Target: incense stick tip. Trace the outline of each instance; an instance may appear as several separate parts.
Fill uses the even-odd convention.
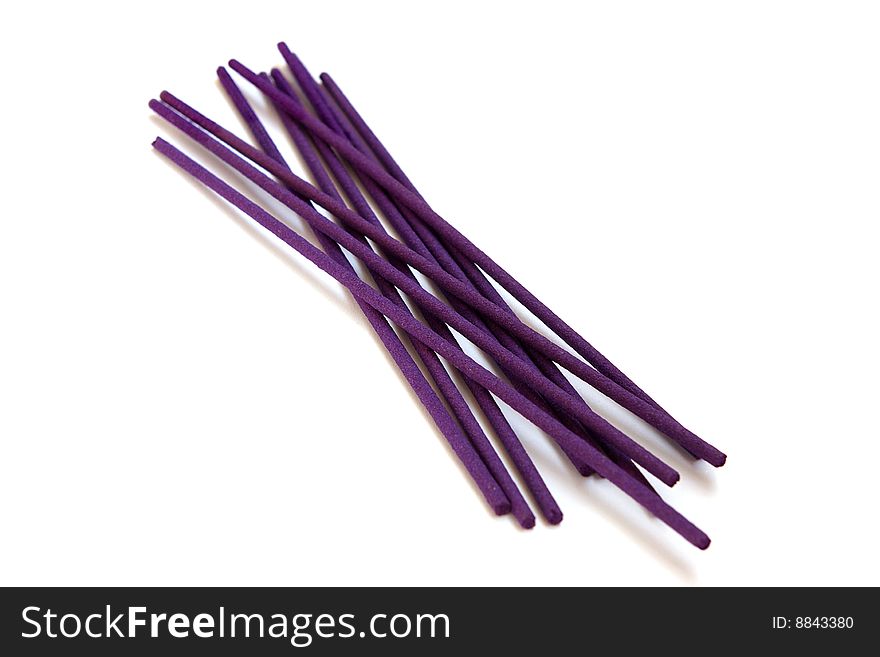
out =
[[[492,509],[495,514],[499,516],[505,515],[511,512],[511,505],[509,500],[505,500],[497,502],[492,505]]]
[[[546,517],[547,521],[552,525],[557,525],[561,523],[563,519],[563,513],[558,509],[552,509],[547,512]]]
[[[163,154],[167,154],[169,150],[173,150],[173,146],[168,142],[161,137],[157,136],[151,145],[156,150]]]

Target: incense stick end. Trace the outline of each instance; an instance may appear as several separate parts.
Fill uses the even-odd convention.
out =
[[[492,505],[492,510],[496,515],[501,516],[508,514],[511,510],[511,505],[509,501],[505,499],[505,500],[497,502]]]

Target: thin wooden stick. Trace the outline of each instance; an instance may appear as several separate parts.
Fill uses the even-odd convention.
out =
[[[276,218],[165,141],[158,137],[153,146],[169,160],[245,213],[349,289],[350,292],[376,309],[403,330],[435,350],[465,375],[477,381],[559,440],[569,442],[594,469],[695,546],[704,549],[711,543],[708,536],[660,498],[630,477],[606,456],[591,446],[513,388],[396,305],[358,277],[354,272],[342,266]]]
[[[511,503],[449,412],[443,402],[426,379],[408,351],[382,314],[356,297],[356,302],[382,343],[456,455],[496,515],[503,515],[511,512]],[[227,73],[226,76],[220,75],[220,79],[243,118],[257,139],[268,138],[268,134]],[[353,269],[336,242],[328,238],[322,232],[314,231],[326,253],[342,266]],[[275,159],[286,166],[283,156],[276,150],[270,153]]]
[[[460,232],[430,208],[419,195],[412,192],[368,157],[362,154],[344,138],[294,104],[289,102],[282,93],[236,60],[230,60],[229,66],[270,97],[276,99],[292,117],[311,133],[330,145],[354,167],[382,186],[391,196],[414,212],[417,217],[481,268],[562,339],[591,363],[609,380],[652,409],[644,412],[654,418],[662,415],[666,420],[661,421],[670,428],[663,429],[637,411],[640,416],[691,452],[715,466],[721,466],[727,460],[724,454],[685,428],[652,401],[648,401],[631,390],[637,387],[581,336]],[[554,360],[568,369],[567,365],[551,355]]]
[[[405,218],[394,203],[373,180],[358,173],[358,178],[366,191],[371,196],[404,243],[421,255],[442,266],[445,264],[438,259],[431,244],[426,242],[425,237],[420,230],[421,224],[413,225]],[[319,118],[340,134],[346,134],[342,119],[321,92],[321,88],[314,80],[298,57],[282,43],[278,48],[300,85],[306,92]],[[454,297],[447,298],[453,308],[474,324],[497,338],[497,333],[466,305]],[[548,403],[528,387],[512,377],[508,377],[517,388],[534,402],[540,405]],[[570,453],[565,454],[580,473],[587,477],[593,471]],[[530,365],[531,362],[522,351],[518,350],[518,343],[501,339],[501,343]],[[585,439],[593,441],[592,436],[582,434]]]
[[[362,183],[389,217],[399,234],[423,256],[426,249],[442,267],[451,274],[470,284],[472,288],[502,308],[514,314],[501,296],[471,263],[456,257],[457,253],[450,252],[428,227],[415,220],[406,206],[397,206],[370,178],[363,177]],[[369,129],[345,97],[337,87],[336,94],[331,94],[340,106],[338,111],[329,99],[325,103],[329,116],[321,117],[328,126],[345,135],[356,148],[368,156],[380,151],[387,153],[383,146]],[[530,363],[544,375],[572,396],[581,397],[574,387],[548,358],[525,347],[495,324],[488,321],[488,325],[480,324],[493,334],[507,348],[526,362]],[[634,477],[650,487],[650,483],[632,462],[612,446],[602,445],[611,458]],[[557,407],[551,409],[558,418],[571,429],[588,440],[595,441],[595,437],[574,418]],[[299,62],[298,58],[283,43],[278,48],[287,61]],[[474,318],[462,307],[453,303],[454,307],[473,323]],[[423,246],[422,251],[406,240],[407,231],[415,234],[410,238]],[[585,477],[592,471],[578,463],[574,464]],[[412,184],[404,175],[400,181],[417,193]],[[373,137],[369,140],[362,135],[369,133]]]
[[[377,136],[329,74],[323,72],[320,77],[325,91],[335,102],[350,123],[351,129],[344,131],[349,141],[363,153],[369,155],[389,173],[414,193],[424,198]],[[452,246],[447,246],[425,225],[412,218],[411,212],[404,206],[400,211],[420,234],[433,250],[444,255],[440,261],[449,272],[470,282],[475,289],[487,299],[515,314],[508,304],[479,268]],[[571,394],[580,396],[569,380],[561,373],[553,362],[527,346],[523,347],[514,339],[496,326],[501,343],[517,353],[524,352],[522,357],[531,359],[544,375]],[[611,446],[604,446],[615,461],[634,476],[643,480],[646,485],[650,485],[632,463]],[[627,389],[648,402],[667,412],[634,384]],[[290,50],[282,42],[278,47],[283,53]],[[577,432],[586,431],[581,427],[568,425]],[[505,338],[519,348],[512,348]]]
[[[511,503],[511,512],[524,529],[534,527],[535,517],[478,423],[464,398],[433,350],[414,340],[413,346],[418,356],[422,360],[445,400],[489,470]],[[221,66],[217,72],[222,85],[236,108],[245,119],[258,144],[263,150],[290,170],[262,123],[226,70]],[[324,191],[342,202],[332,181],[324,170],[309,140],[292,121],[285,125],[296,132],[295,139],[300,152]],[[382,293],[403,309],[408,309],[396,288],[380,276],[374,276],[374,280]],[[331,244],[341,254],[336,243],[319,231],[315,231],[325,252]],[[366,247],[370,246],[364,237],[356,236]]]
[[[410,296],[422,308],[440,318],[504,365],[505,369],[578,418],[587,427],[668,485],[674,485],[679,479],[678,472],[544,377],[536,373],[524,362],[507,350],[490,335],[477,327],[358,241],[342,228],[314,210],[310,205],[236,155],[221,143],[161,103],[151,100],[150,108],[303,217],[312,227],[322,231]],[[482,297],[475,296],[463,283],[363,219],[358,215],[278,165],[273,159],[235,137],[237,147],[247,147],[250,157],[285,182],[305,187],[310,198],[318,192],[324,200],[320,204],[342,219],[395,255],[438,281],[445,280],[444,286],[469,303],[479,302],[507,325],[529,337],[533,334],[579,364],[583,363],[523,324],[512,321],[511,317]],[[217,126],[219,130],[232,136],[228,131]],[[164,91],[163,98],[173,98]],[[604,380],[608,385],[617,386],[612,382]]]
[[[543,479],[491,395],[482,387],[465,378],[465,383],[504,447],[544,516],[552,525],[562,521],[562,513]],[[363,217],[378,227],[382,226],[343,164],[323,142],[313,143],[294,122],[290,121],[283,109],[277,109],[292,139],[318,182],[322,190],[341,201],[341,197],[321,161],[322,158],[349,200],[352,208]],[[535,518],[528,505],[484,435],[484,446],[492,452],[483,458],[511,501],[513,515],[528,529],[534,526]],[[434,331],[458,347],[457,342],[446,324],[427,313],[424,319]],[[272,77],[277,87],[294,100],[298,100],[294,90],[278,69],[272,71]],[[380,291],[406,309],[406,305],[393,286],[374,274],[378,284],[381,279],[390,290],[380,287]],[[388,260],[401,272],[417,280],[405,264],[394,258]],[[484,433],[470,411],[469,416],[475,426],[473,430]],[[301,84],[304,94],[311,100],[310,92]],[[456,387],[455,394],[465,403]],[[361,241],[367,245],[366,238],[360,237]],[[481,454],[480,444],[474,442]]]
[[[168,113],[161,103],[151,104],[154,110],[207,148],[216,148],[216,142],[201,131],[206,131],[276,176],[300,194],[325,208],[344,223],[377,242],[379,246],[431,278],[434,282],[542,353],[669,436],[687,440],[689,436],[679,433],[685,430],[667,415],[613,382],[509,313],[473,291],[465,284],[428,259],[424,258],[371,224],[344,205],[278,165],[274,160],[166,91],[162,91],[160,98],[189,120],[184,120],[173,112]],[[581,400],[563,391],[562,401],[556,402],[592,430],[592,425],[582,418],[586,414],[592,421],[596,416]],[[467,322],[469,331],[475,329],[480,336],[476,339],[466,336],[477,344],[488,340],[493,344],[488,348],[480,346],[491,353],[492,348],[500,347],[504,356],[519,362],[529,369],[529,365],[499,345],[494,337]],[[550,383],[554,395],[562,389],[532,372],[524,381],[544,395],[545,384]],[[623,453],[647,468],[646,464],[634,456],[631,450],[611,442]],[[434,298],[426,301],[446,306]],[[458,313],[453,313],[456,319],[462,319]],[[382,261],[379,266],[387,266],[388,262]],[[649,470],[662,479],[655,470]],[[631,449],[632,441],[626,438]]]

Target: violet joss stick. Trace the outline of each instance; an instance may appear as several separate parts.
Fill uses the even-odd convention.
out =
[[[532,494],[546,519],[554,525],[562,521],[562,513],[536,468],[491,395],[483,388],[465,378],[465,382]],[[316,148],[349,200],[353,209],[371,223],[384,230],[364,197],[344,166],[330,149],[320,141],[313,145],[294,122],[279,108],[280,115],[305,161],[312,167],[318,167],[317,177],[323,174],[324,184],[318,184],[326,192],[337,197],[341,201],[335,187],[317,157]],[[510,478],[488,441],[482,436],[486,448],[491,451],[486,460],[488,466],[511,501],[512,513],[519,518],[524,513],[524,526],[534,526],[534,518],[514,482]],[[425,320],[433,330],[457,346],[454,336],[445,324],[426,313]],[[296,100],[295,92],[279,70],[275,69],[271,73],[277,87]],[[389,258],[390,262],[402,272],[414,278],[407,266],[393,258]],[[301,88],[310,101],[313,97],[309,86],[297,76]],[[468,414],[481,435],[482,431],[472,414]],[[497,474],[495,468],[501,468],[504,474]],[[398,305],[406,306],[401,299]]]
[[[384,317],[369,305],[356,298],[357,303],[375,332],[430,415],[496,514],[502,515],[510,511],[510,502],[460,429],[397,335]],[[283,158],[277,150],[254,112],[225,70],[217,71],[220,80],[237,109],[258,141],[264,143],[268,153],[280,163],[286,166]],[[324,251],[341,266],[351,269],[351,265],[345,257],[337,243],[315,230]]]
[[[215,139],[161,103],[152,100],[149,106],[161,116],[296,212],[314,228],[322,231],[410,296],[419,306],[443,320],[489,354],[508,371],[577,418],[592,431],[670,486],[678,481],[679,475],[675,470],[544,377],[538,374],[489,335],[467,320],[364,245],[339,226],[326,218],[299,197],[249,164]],[[468,300],[473,294],[463,284],[430,261],[423,258],[328,196],[333,213],[339,218],[344,218],[361,233],[375,240],[379,245],[438,280],[442,277],[452,280],[449,289],[458,286],[461,298]],[[247,147],[250,156],[285,182],[306,190],[311,198],[317,193],[326,196],[258,150],[236,138],[237,149]],[[511,320],[508,315],[480,296],[479,301],[489,309],[495,308],[502,320]],[[513,328],[531,329],[522,324],[512,324]],[[163,97],[172,97],[163,92]]]
[[[366,155],[371,156],[414,193],[419,193],[388,152],[328,74],[321,74],[327,90],[351,124],[347,125],[330,100],[327,104],[333,120],[322,119],[328,126],[345,135],[356,148]],[[404,206],[397,208],[399,213],[434,255],[436,261],[452,274],[469,283],[482,295],[500,307],[514,314],[501,296],[476,267],[457,253],[448,251],[430,229],[413,218],[410,212]],[[489,328],[502,344],[525,361],[532,363],[549,379],[574,396],[580,396],[574,387],[549,359],[523,346],[496,325],[490,323]],[[623,455],[611,446],[604,446],[613,460],[646,485],[651,486],[638,469]],[[582,425],[563,411],[560,418],[568,427],[590,440],[594,438]],[[296,59],[283,42],[278,46],[285,58]],[[363,184],[368,185],[370,179],[366,179]],[[558,415],[561,409],[553,409]],[[380,191],[380,198],[385,197]],[[582,474],[590,474],[581,470]]]
[[[326,89],[336,102],[375,157],[374,159],[386,169],[386,171],[412,192],[423,198],[414,185],[372,130],[337,84],[329,74],[323,72],[320,77]],[[463,258],[455,257],[456,265],[465,271],[466,275],[481,294],[498,305],[512,311],[494,287],[488,282],[483,274],[470,262]],[[368,155],[370,153],[361,147],[361,151]],[[644,394],[646,401],[654,402]],[[632,388],[623,386],[631,389],[638,387],[632,384]],[[357,145],[354,140],[350,138],[353,144]],[[449,255],[460,255],[455,252]]]
[[[453,275],[476,288],[458,263],[429,229],[414,218],[406,207],[394,203],[370,178],[362,177],[362,183],[392,222],[398,232],[408,244],[421,254],[432,259]],[[503,345],[537,370],[535,363],[545,360],[540,369],[542,373],[572,395],[577,395],[577,391],[549,360],[534,354],[530,354],[514,339],[498,327],[490,322],[488,326],[475,314],[453,298],[449,302],[465,317],[493,334]],[[321,116],[322,120],[339,134],[344,134],[357,149],[367,155],[371,155],[370,149],[355,129],[348,125],[330,101],[324,101],[330,116]],[[567,426],[591,442],[595,439],[577,421],[558,409],[552,409]],[[279,49],[288,61],[299,61],[283,44],[279,44]],[[591,474],[591,470],[582,464],[573,462],[584,476]],[[508,308],[500,297],[490,299],[502,308]],[[631,467],[631,475],[642,477],[637,468]],[[612,455],[622,466],[624,461],[616,454]],[[342,110],[349,115],[349,108],[342,105]],[[548,403],[544,400],[532,398],[537,403]],[[520,388],[521,392],[528,394],[528,388]],[[573,455],[568,454],[570,461]]]
[[[272,173],[301,195],[323,206],[347,225],[373,240],[384,249],[430,277],[437,284],[539,351],[669,436],[686,443],[701,440],[688,432],[670,417],[607,378],[518,319],[480,295],[432,261],[422,257],[328,195],[281,167],[271,158],[164,90],[160,97],[180,114],[168,113],[160,103],[150,103],[154,110],[208,148],[216,148],[216,142],[198,129],[197,125]],[[521,378],[545,397],[548,383],[555,403],[577,418],[592,432],[598,418],[580,399],[565,392],[559,397],[560,388],[527,366]],[[496,356],[499,348],[503,357],[524,364],[519,358],[502,347],[495,339],[454,312],[453,320],[445,320],[486,351]],[[665,476],[647,466],[645,450],[619,432],[604,439],[667,483],[673,471],[664,464]],[[419,287],[415,295],[420,305],[440,304],[431,313],[450,309]],[[597,431],[608,437],[608,423],[602,420]],[[281,95],[287,105],[297,106],[272,85],[273,92]],[[395,270],[387,278],[403,289],[396,281]],[[388,263],[380,258],[377,266],[388,268]],[[467,326],[463,329],[454,323],[462,319]],[[652,455],[656,467],[661,463]],[[335,230],[340,228],[330,222]],[[641,453],[641,460],[634,453]]]
[[[260,147],[280,164],[289,170],[288,165],[256,114],[228,73],[222,66],[217,69],[218,77],[231,101],[247,125]],[[415,340],[414,347],[455,414],[460,415],[462,411],[470,413],[469,409],[434,352]],[[352,267],[336,242],[319,231],[314,231],[323,250],[340,264],[354,271]],[[373,327],[377,330],[376,321],[381,322],[393,336],[393,341],[400,343],[399,337],[391,330],[383,316],[366,304],[356,299],[358,304]],[[517,505],[515,516],[524,527],[534,526],[534,518],[526,505],[525,512],[522,508],[524,502],[520,501]],[[376,281],[386,296],[398,295],[396,289],[379,277]],[[514,512],[514,503],[510,496],[510,487],[499,485],[510,502],[510,510]],[[489,460],[477,449],[485,464]],[[498,483],[497,473],[492,471],[492,475]],[[522,499],[514,485],[514,493]],[[398,348],[405,349],[401,343]]]
[[[336,187],[324,168],[315,149],[317,149],[348,198],[354,210],[377,227],[382,226],[343,165],[323,142],[319,141],[313,145],[296,124],[279,109],[287,129],[308,166],[323,183],[318,186],[342,203]],[[562,513],[546,487],[536,488],[533,475],[537,476],[540,484],[544,483],[493,399],[486,391],[465,377],[465,383],[471,391],[519,471],[530,475],[523,477],[545,516],[554,525],[562,521]],[[444,393],[447,400],[451,398],[463,407],[460,422],[489,469],[510,500],[511,512],[523,527],[530,528],[535,526],[535,517],[519,489],[484,433],[460,392],[444,370],[450,391]],[[457,346],[455,339],[446,324],[427,313],[424,318],[432,329]],[[295,101],[299,102],[292,87],[278,70],[273,70],[272,75],[275,85]],[[389,289],[380,287],[380,291],[403,308],[408,308],[395,288],[374,273],[377,283],[382,280]],[[395,258],[388,259],[400,271],[416,280],[409,268]],[[423,349],[436,359],[434,352],[422,345]],[[365,237],[357,236],[364,244],[368,244]]]
[[[539,427],[570,443],[595,470],[697,547],[704,549],[711,543],[708,536],[661,499],[631,478],[602,453],[596,450],[510,386],[391,302],[349,270],[339,264],[273,216],[162,139],[158,137],[153,145],[162,154],[187,173],[237,207],[349,289],[354,295],[363,300],[387,317],[403,330],[428,345],[466,375],[477,381],[513,407],[534,420]]]
[[[534,528],[535,518],[517,486],[510,476],[457,387],[434,352],[415,339],[413,347],[425,365],[465,432],[510,501],[512,514],[524,528]],[[324,168],[309,138],[281,111],[285,126],[312,174],[323,191],[331,195],[339,202],[343,202],[332,180]],[[371,272],[381,292],[404,310],[409,311],[396,288],[375,272]],[[264,129],[259,133],[258,142],[267,154],[278,149]],[[222,72],[229,85],[237,89],[222,66],[218,73]],[[291,87],[284,90],[292,100],[298,101]],[[371,248],[364,237],[353,234],[366,248]],[[247,104],[240,92],[236,99],[236,105]],[[346,172],[333,169],[336,177]],[[354,206],[362,215],[365,208]],[[318,231],[323,240],[332,241]],[[284,83],[283,78],[278,78],[275,83]]]
[[[329,144],[354,167],[377,182],[394,198],[408,207],[422,221],[435,230],[439,237],[453,246],[480,267],[566,342],[613,382],[615,378],[634,387],[612,364],[509,274],[455,228],[431,209],[423,200],[369,158],[361,153],[344,138],[285,98],[283,94],[238,61],[230,60],[229,65],[268,96],[278,101],[290,115],[314,135]],[[658,414],[664,415],[670,423],[677,425],[675,430],[663,432],[691,452],[715,466],[723,465],[726,456],[681,425],[664,411],[641,397],[636,397]],[[629,391],[622,383],[617,385]]]
[[[440,265],[445,264],[437,259],[431,244],[426,244],[425,237],[420,230],[421,224],[413,225],[404,218],[390,198],[368,177],[359,174],[359,179],[404,243],[421,255]],[[282,42],[278,48],[300,85],[308,96],[320,119],[339,134],[345,134],[345,130],[340,118],[322,94],[321,90],[299,58]],[[449,302],[456,311],[488,333],[494,334],[483,322],[481,318],[454,297],[450,297]],[[539,404],[547,404],[527,386],[521,384],[514,378],[509,377],[516,387],[533,401]],[[590,468],[576,459],[572,454],[566,452],[566,456],[585,477],[593,472]],[[518,343],[505,343],[502,339],[502,344],[521,358],[529,362],[524,353],[517,352]],[[494,413],[498,406],[492,400],[490,410]],[[591,436],[585,439],[592,440]]]

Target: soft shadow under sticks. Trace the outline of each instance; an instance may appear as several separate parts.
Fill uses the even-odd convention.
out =
[[[277,108],[280,117],[305,162],[316,178],[321,189],[341,202],[342,198],[326,169],[330,171],[349,201],[350,206],[365,219],[379,228],[384,229],[348,172],[346,167],[320,139],[315,144],[281,108]],[[465,377],[464,382],[501,442],[545,518],[553,525],[562,521],[562,512],[530,458],[491,395],[483,388]],[[466,421],[471,423],[471,430],[462,422],[467,433],[477,432],[479,436],[475,445],[479,453],[483,454],[487,465],[511,501],[512,513],[525,528],[534,527],[535,518],[524,498],[484,434],[482,429],[455,384],[449,378],[449,383],[458,399],[467,409]],[[428,326],[457,347],[457,341],[445,323],[426,312],[424,316]],[[275,85],[296,102],[300,102],[293,88],[280,71],[274,68],[271,75]],[[381,280],[389,289],[379,288],[381,292],[406,309],[406,305],[393,285],[372,272],[378,284]],[[397,259],[390,256],[389,262],[400,271],[417,281],[408,267]],[[310,90],[300,82],[300,87],[311,102]],[[348,231],[365,244],[369,245],[365,238],[353,231]],[[433,351],[428,350],[432,356],[436,357]]]
[[[469,284],[479,293],[500,307],[514,314],[501,296],[473,264],[459,257],[457,253],[446,248],[428,227],[414,219],[407,208],[396,203],[380,190],[370,178],[364,177],[362,182],[386,214],[393,217],[395,213],[411,232],[416,232],[416,238],[449,273]],[[335,108],[331,99],[325,103],[331,116],[323,121],[339,133],[345,135],[354,146],[363,153],[377,160],[376,154],[383,152],[389,161],[394,161],[357,112],[328,75],[327,79],[333,87],[332,98],[339,104],[340,111]],[[581,397],[576,389],[549,359],[523,345],[489,319],[479,324],[494,335],[503,345],[571,395]],[[549,405],[552,412],[568,427],[596,445],[597,439],[578,421],[562,409],[532,396],[532,401]],[[615,462],[650,488],[649,483],[639,469],[624,455],[610,445],[602,445],[598,442]],[[459,303],[449,299],[454,307],[469,320],[476,323],[471,313]],[[587,477],[592,471],[584,464],[578,463],[571,454],[566,454],[582,474]],[[299,59],[283,44],[279,44],[279,49],[288,61]],[[401,170],[399,180],[414,192],[419,193]],[[527,394],[528,387],[518,388]],[[398,227],[398,233],[405,233]],[[392,207],[386,209],[388,202]],[[423,251],[415,249],[424,255]]]
[[[449,223],[431,209],[419,195],[414,193],[339,135],[301,108],[292,103],[272,85],[235,59],[229,61],[229,66],[270,97],[274,98],[291,116],[311,133],[331,146],[352,166],[371,178],[380,185],[394,198],[408,207],[422,221],[431,227],[443,240],[452,245],[482,269],[539,319],[613,382],[615,378],[627,384],[615,384],[652,409],[649,415],[664,417],[676,429],[662,429],[639,412],[633,411],[674,440],[691,453],[717,467],[724,464],[726,457],[723,453],[691,432],[651,401],[629,390],[637,387],[585,340],[500,266]],[[569,369],[567,365],[552,357],[560,364]]]
[[[569,443],[594,470],[608,480],[695,546],[704,549],[711,543],[709,537],[678,512],[623,471],[605,455],[588,444],[508,384],[452,345],[359,278],[355,273],[336,262],[285,224],[161,138],[157,138],[152,145],[177,166],[241,210],[346,287],[352,294],[366,302],[412,336],[426,344],[446,359],[463,374],[478,382],[549,434]]]
[[[494,512],[501,516],[511,511],[510,501],[458,425],[451,416],[447,408],[427,380],[398,336],[382,314],[355,296],[357,303],[384,346],[456,455]],[[267,152],[281,164],[287,166],[281,154],[277,150],[254,112],[228,74],[224,75],[218,71],[219,78],[234,104],[256,139],[267,147]],[[319,231],[315,231],[324,251],[340,266],[354,271],[338,244]]]
[[[300,215],[313,227],[323,232],[410,296],[421,308],[436,315],[494,358],[510,372],[576,417],[588,428],[669,486],[675,485],[680,474],[656,456],[547,379],[533,370],[491,336],[477,327],[361,243],[338,225],[329,220],[284,187],[258,170],[200,128],[158,101],[152,100],[149,105],[155,112]],[[212,122],[208,122],[220,132],[234,139],[237,149],[262,166],[313,200],[319,199],[322,206],[388,251],[421,271],[467,302],[477,303],[528,338],[534,335],[580,365],[595,374],[593,370],[525,325],[516,321],[482,297],[475,295],[461,282],[430,261],[423,258],[346,207],[279,165],[276,161]],[[161,98],[171,100],[179,106],[187,106],[164,91]],[[612,382],[604,380],[609,386],[617,386]]]

